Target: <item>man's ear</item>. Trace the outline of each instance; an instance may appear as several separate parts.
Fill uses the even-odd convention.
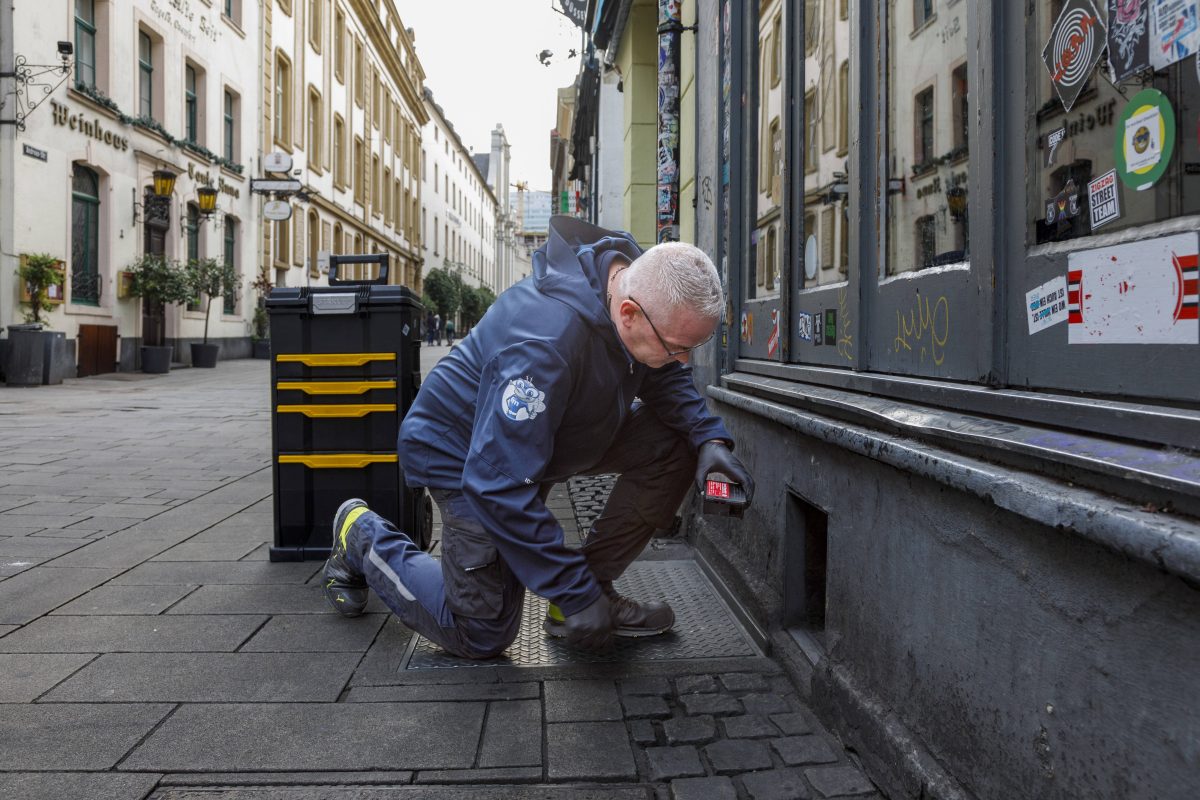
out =
[[[638,306],[629,299],[625,299],[621,301],[618,310],[618,315],[620,319],[624,324],[628,325],[632,324],[635,316],[638,312]]]

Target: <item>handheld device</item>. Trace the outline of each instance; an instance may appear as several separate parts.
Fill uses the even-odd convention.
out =
[[[701,496],[703,505],[702,512],[707,515],[730,516],[742,518],[747,502],[747,495],[741,484],[735,482],[725,474],[718,472],[707,474]]]

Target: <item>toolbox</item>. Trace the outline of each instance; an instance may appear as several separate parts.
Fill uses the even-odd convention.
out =
[[[396,451],[399,427],[420,386],[420,301],[407,287],[388,285],[388,254],[330,256],[329,287],[282,287],[273,289],[266,301],[272,347],[271,381],[274,541],[269,554],[272,561],[324,559],[330,554],[332,518],[340,504],[351,497],[363,498],[370,508],[405,532],[423,549],[428,549],[432,532],[432,504],[424,489],[406,487]],[[338,270],[346,264],[377,266],[377,277],[369,280],[340,280]]]

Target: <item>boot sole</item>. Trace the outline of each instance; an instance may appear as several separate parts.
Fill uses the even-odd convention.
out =
[[[616,628],[612,634],[621,638],[645,638],[665,634],[673,628],[673,624],[659,629],[629,628]],[[567,635],[565,625],[547,617],[543,622],[542,628],[545,633],[554,638],[565,639]]]

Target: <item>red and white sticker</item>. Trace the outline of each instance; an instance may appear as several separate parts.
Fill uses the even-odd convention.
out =
[[[712,480],[706,481],[706,493],[707,497],[726,499],[730,498],[730,487],[728,483]]]
[[[1199,284],[1200,243],[1195,232],[1128,244],[1073,253],[1069,256],[1068,287],[1068,343],[1073,344],[1200,344]]]
[[[769,357],[774,357],[778,349],[780,339],[779,320],[779,312],[777,309],[770,312],[770,317],[772,326],[767,345]]]

